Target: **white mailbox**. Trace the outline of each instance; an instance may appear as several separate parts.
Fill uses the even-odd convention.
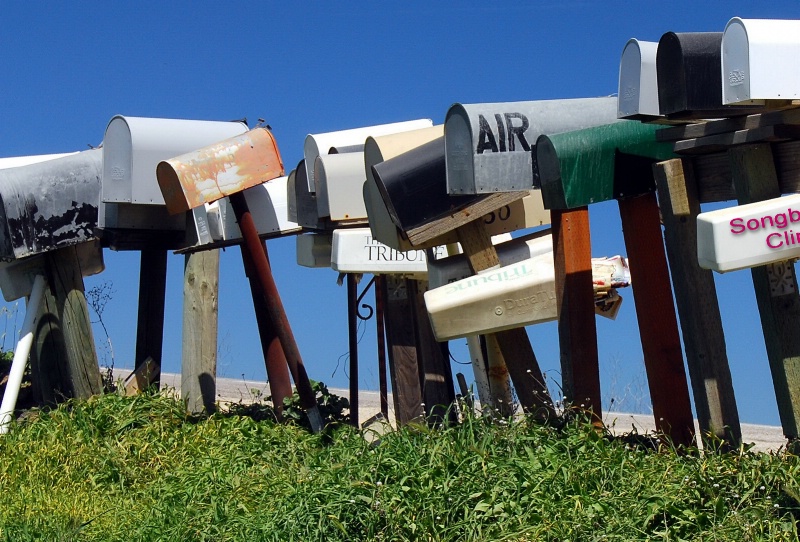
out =
[[[373,237],[369,228],[356,228],[354,229],[341,229],[333,232],[333,239],[331,265],[333,269],[342,273],[389,274],[400,275],[423,279],[427,274],[427,264],[425,250],[398,251],[379,242]],[[434,247],[437,257],[444,255],[445,251],[443,247]]]
[[[445,123],[445,143],[447,192],[451,195],[478,194],[513,191],[527,191],[535,188],[532,164],[531,149],[540,135],[558,133],[607,124],[617,119],[617,99],[609,97],[603,98],[571,99],[479,104],[455,104],[447,111]]]
[[[742,19],[734,16],[727,24],[722,39],[722,104],[762,104],[767,100],[795,100],[800,98],[800,66],[797,61],[800,56],[800,20]]]
[[[318,156],[328,154],[332,147],[344,148],[354,145],[363,145],[367,137],[378,136],[429,127],[434,123],[429,119],[420,119],[416,120],[371,126],[317,134],[309,134],[304,140],[304,155],[309,193],[315,191],[315,182],[314,171],[315,161]]]
[[[155,230],[185,230],[186,220],[184,214],[171,216],[167,213],[163,196],[156,177],[156,168],[159,162],[205,147],[211,144],[247,132],[247,125],[242,122],[226,122],[174,119],[131,117],[118,115],[112,118],[106,129],[103,144],[103,171],[101,195],[102,204],[98,219],[99,228]]]
[[[296,234],[301,231],[301,227],[288,219],[287,190],[288,176],[283,176],[249,188],[243,191],[250,212],[253,218],[258,233],[261,238],[272,238]],[[242,240],[241,232],[237,224],[235,215],[227,197],[219,201],[220,214],[222,219],[222,233],[225,240],[238,242]]]
[[[332,222],[364,222],[368,219],[363,196],[363,186],[365,181],[364,158],[364,152],[351,152],[342,154],[330,154],[317,157],[315,165],[316,200],[318,216],[323,217],[329,217]]]
[[[698,262],[701,267],[722,272],[754,267],[791,259],[800,258],[800,195],[791,195],[769,200],[702,213],[697,216]]]
[[[296,236],[296,252],[298,265],[310,268],[331,268],[332,233],[311,233]]]
[[[658,97],[658,84],[656,63],[658,43],[630,39],[625,46],[622,53],[619,70],[618,103],[618,119],[644,120],[660,116]]]

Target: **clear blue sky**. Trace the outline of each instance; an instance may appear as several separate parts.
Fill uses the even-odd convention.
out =
[[[722,31],[730,17],[800,19],[800,5],[795,0],[706,2],[614,2],[576,1],[436,3],[415,0],[400,2],[5,2],[0,9],[0,157],[84,150],[101,142],[107,122],[115,115],[221,120],[247,117],[252,124],[262,117],[272,126],[288,170],[301,159],[305,134],[427,117],[440,124],[452,103],[497,102],[598,96],[616,94],[620,52],[630,37],[656,42],[665,31]],[[276,279],[310,377],[346,388],[347,331],[345,288],[336,286],[336,272],[297,267],[293,237],[268,242]],[[779,421],[749,273],[739,272],[716,276],[741,421],[778,425]],[[221,253],[219,375],[263,379],[265,371],[251,303],[237,247]],[[613,396],[622,409],[648,411],[642,356],[631,291],[621,291],[626,300],[617,321],[598,320],[604,404]],[[135,338],[139,254],[105,251],[106,272],[85,282],[87,288],[109,281],[115,291],[104,316],[113,343],[116,366],[131,369]],[[163,370],[180,371],[183,256],[169,255]],[[591,207],[593,255],[625,254],[616,203]],[[559,378],[558,343],[555,324],[528,327],[540,364],[557,385]],[[378,388],[373,319],[361,341],[361,387]],[[463,339],[451,344],[458,361],[469,362]],[[21,324],[25,302],[9,305]],[[110,361],[108,351],[99,347],[100,360]],[[98,344],[105,337],[95,329]],[[3,347],[14,348],[8,336]],[[455,366],[470,375],[469,366]]]

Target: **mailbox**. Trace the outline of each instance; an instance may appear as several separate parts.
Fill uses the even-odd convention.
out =
[[[471,335],[493,333],[526,325],[551,321],[557,319],[557,304],[553,252],[549,251],[513,264],[462,279],[428,291],[423,295],[437,341],[443,341]],[[630,286],[630,276],[625,259],[618,257],[592,259],[592,272],[595,285],[595,313],[613,319],[618,313],[621,299],[614,288]]]
[[[569,131],[609,123],[617,118],[617,99],[609,97],[605,98],[571,99],[481,104],[455,104],[448,110],[445,121],[446,189],[450,195],[461,195],[516,191],[528,191],[535,188],[531,167],[531,149],[539,135]]]
[[[618,103],[618,118],[622,118],[634,120],[650,120],[660,115],[658,96],[658,84],[656,62],[658,43],[630,39],[625,46],[622,53],[619,70]]]
[[[287,191],[288,177],[283,176],[244,190],[244,195],[260,238],[271,238],[296,234],[301,231],[301,227],[288,219]],[[241,232],[237,224],[235,214],[227,198],[219,201],[221,215],[223,223],[223,236],[226,241],[240,242],[242,237]]]
[[[782,261],[800,258],[800,195],[790,195],[773,199],[702,213],[697,216],[697,245],[699,265],[704,268],[722,272],[754,267]]]
[[[310,233],[296,236],[296,246],[297,262],[300,266],[312,268],[331,268],[332,233]]]
[[[658,95],[660,113],[668,117],[692,119],[714,118],[745,114],[753,111],[741,106],[731,106],[723,105],[722,98],[721,56],[722,32],[692,33],[680,33],[668,32],[663,35],[659,41],[657,53]]]
[[[103,144],[103,167],[101,196],[102,206],[98,219],[98,225],[101,229],[164,230],[183,231],[186,226],[186,216],[181,215],[170,217],[165,206],[165,201],[156,178],[156,166],[160,162],[245,132],[248,127],[242,122],[226,122],[116,116],[111,119],[106,129]]]
[[[315,191],[315,180],[314,171],[315,161],[318,156],[325,154],[333,147],[340,148],[356,145],[363,145],[368,136],[378,136],[417,129],[432,126],[432,121],[428,119],[414,120],[345,130],[318,134],[309,134],[304,140],[304,155],[309,193]]]
[[[329,217],[331,221],[341,223],[356,223],[363,224],[368,219],[363,197],[363,186],[365,181],[364,158],[364,152],[350,152],[341,154],[332,154],[317,156],[314,168],[315,174],[317,211],[319,217]]]
[[[89,241],[95,238],[94,230],[97,224],[102,170],[102,150],[95,149],[18,167],[0,169],[0,259],[7,260],[19,259],[48,251]]]
[[[327,231],[332,231],[333,227],[328,218],[321,218],[318,213],[318,208],[316,194],[308,190],[308,186],[306,174],[305,160],[301,160],[295,171],[293,186],[291,182],[287,184],[287,191],[291,190],[294,195],[293,201],[294,205],[294,211],[297,223],[302,227],[314,230]]]
[[[768,100],[781,101],[800,99],[800,69],[796,63],[800,54],[800,20],[776,20],[742,19],[734,16],[727,24],[722,39],[722,103],[727,104],[763,104]]]
[[[608,125],[549,136],[540,136],[536,141],[535,163],[541,180],[544,203],[548,209],[569,209],[609,200],[637,196],[656,190],[651,168],[654,162],[668,159],[674,156],[671,144],[657,142],[655,133],[660,127],[633,121],[623,120]]]
[[[426,251],[413,249],[408,251],[398,251],[381,243],[374,238],[369,228],[355,228],[353,229],[340,229],[333,232],[333,239],[331,259],[331,266],[334,270],[342,273],[383,274],[401,275],[420,279],[424,279],[427,275]],[[443,247],[437,247],[433,249],[438,256],[443,256],[445,252]]]

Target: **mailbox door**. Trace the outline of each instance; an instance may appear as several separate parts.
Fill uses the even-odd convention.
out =
[[[432,126],[432,121],[428,119],[415,120],[372,126],[318,134],[309,134],[304,141],[304,156],[306,167],[306,172],[309,192],[315,192],[314,164],[317,157],[326,154],[333,147],[339,148],[354,145],[363,145],[368,136],[378,136],[423,128]]]
[[[531,159],[531,148],[539,135],[569,131],[609,123],[617,118],[617,98],[596,98],[477,104],[454,104],[447,112],[445,123],[445,139],[447,192],[452,195],[481,194],[511,191],[527,191],[534,187]]]
[[[366,219],[366,211],[362,194],[363,186],[365,179],[363,152],[352,152],[343,154],[330,154],[317,157],[315,167],[316,196],[318,216],[328,216],[334,222],[362,220]]]
[[[635,120],[646,120],[660,115],[658,99],[658,86],[656,65],[657,43],[630,39],[626,45],[621,56],[619,72],[618,103],[618,118],[623,118]]]

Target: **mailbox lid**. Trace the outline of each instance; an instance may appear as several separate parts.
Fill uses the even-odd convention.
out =
[[[618,118],[622,118],[634,120],[647,120],[660,116],[658,97],[658,86],[656,62],[658,43],[654,42],[643,41],[633,38],[628,41],[623,50],[621,57],[619,71],[618,102]]]
[[[722,273],[800,257],[800,193],[769,200],[702,213],[697,216],[697,238],[698,262],[701,267],[714,270]]]
[[[304,156],[306,167],[306,172],[309,192],[315,192],[314,166],[316,158],[321,155],[327,154],[332,147],[345,147],[353,145],[363,145],[368,136],[378,136],[412,130],[432,126],[432,119],[418,119],[414,120],[349,129],[345,130],[315,134],[309,134],[304,140]]]
[[[800,98],[800,68],[797,64],[797,59],[800,54],[800,20],[742,19],[734,16],[727,24],[722,39],[722,100],[724,104],[763,104],[765,100],[792,100]]]
[[[332,233],[310,233],[296,236],[296,245],[297,263],[301,266],[311,268],[331,268]]]
[[[425,250],[398,251],[381,243],[374,238],[369,228],[336,229],[333,233],[331,260],[331,267],[336,271],[343,273],[393,274],[423,278],[427,275],[427,266]]]
[[[445,121],[445,142],[447,193],[457,195],[530,190],[534,187],[531,165],[531,148],[539,135],[569,131],[609,123],[617,118],[617,99],[612,97],[477,104],[455,104],[448,110]]]
[[[333,221],[343,221],[366,220],[367,216],[362,193],[365,180],[364,159],[364,152],[351,152],[349,153],[324,155],[317,157],[315,167],[316,197],[318,216],[328,216]]]
[[[105,132],[103,143],[103,170],[102,197],[104,202],[155,205],[164,205],[165,201],[156,179],[156,166],[160,162],[209,145],[216,142],[245,132],[248,128],[244,122],[192,120],[136,117],[117,115],[110,120]]]
[[[97,224],[102,166],[102,150],[94,149],[19,167],[0,169],[0,259],[7,260],[26,257],[56,249],[89,241],[95,237],[94,231]]]
[[[284,167],[275,139],[270,130],[263,128],[256,128],[245,133],[228,138],[179,156],[161,161],[157,166],[157,179],[169,212],[175,214],[192,209],[284,175]]]
[[[671,144],[657,142],[655,132],[662,127],[633,121],[622,120],[608,125],[549,136],[542,136],[537,140],[535,161],[541,182],[544,205],[550,209],[569,209],[612,199],[640,195],[654,189],[654,183],[650,167],[652,163],[674,157]],[[621,161],[626,163],[640,156],[642,162],[635,175],[621,169]]]

